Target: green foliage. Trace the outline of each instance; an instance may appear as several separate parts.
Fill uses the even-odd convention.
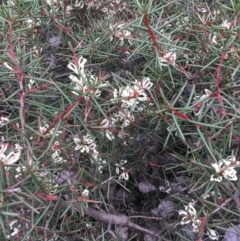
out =
[[[229,225],[239,223],[239,213],[236,194],[239,187],[236,183],[239,166],[239,76],[239,1],[208,1],[204,3],[195,1],[140,1],[136,0],[125,2],[120,0],[74,1],[47,0],[43,1],[14,1],[8,0],[0,5],[0,128],[0,223],[1,235],[4,239],[29,240],[66,240],[79,236],[84,240],[139,240],[146,231],[132,227],[127,231],[128,239],[124,239],[121,225],[116,225],[114,231],[109,222],[106,228],[102,219],[92,215],[91,206],[110,214],[120,213],[146,229],[164,240],[196,240],[206,237],[213,240],[217,231],[221,239]],[[156,218],[156,208],[163,200],[174,208],[174,214],[160,214]]]

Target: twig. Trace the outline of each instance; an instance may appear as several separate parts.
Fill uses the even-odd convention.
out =
[[[159,238],[159,234],[158,236],[155,232],[149,230],[134,223],[129,220],[131,219],[127,216],[119,213],[120,214],[113,214],[100,211],[97,210],[90,207],[87,207],[81,208],[81,204],[79,203],[73,203],[72,207],[77,211],[81,213],[83,212],[86,215],[103,222],[109,224],[109,223],[130,228],[135,229],[137,230]],[[68,203],[62,200],[60,203],[60,204],[65,206],[63,207],[68,207],[69,205]]]

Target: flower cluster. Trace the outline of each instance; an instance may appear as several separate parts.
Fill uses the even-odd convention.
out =
[[[120,89],[119,90],[115,89],[113,94],[114,96],[113,102],[120,99],[121,103],[122,101],[121,107],[128,110],[133,111],[138,111],[143,109],[139,106],[140,103],[145,102],[149,100],[146,90],[150,90],[153,85],[153,83],[149,80],[151,79],[147,77],[140,81],[135,80],[134,84],[132,85],[128,85],[125,87],[120,87]]]
[[[83,135],[82,138],[78,137],[75,136],[73,139],[76,146],[75,147],[75,151],[79,151],[78,150],[82,153],[84,153],[89,154],[91,162],[94,163],[95,163],[98,165],[98,169],[101,174],[102,172],[103,167],[108,163],[99,156],[99,152],[97,150],[97,145],[92,137],[88,134],[85,135]]]
[[[119,88],[118,90],[114,88],[113,95],[114,98],[110,100],[115,103],[121,103],[121,107],[117,112],[113,113],[111,117],[104,118],[101,122],[99,127],[101,130],[102,135],[104,135],[111,141],[115,139],[115,133],[118,132],[118,137],[122,139],[124,135],[123,130],[126,126],[127,127],[132,124],[135,120],[133,113],[135,111],[140,111],[145,107],[141,105],[144,101],[149,101],[146,91],[150,89],[153,85],[149,78],[145,78],[141,81],[135,80],[134,84]],[[116,126],[122,130],[115,130]]]
[[[97,146],[94,141],[90,136],[88,133],[87,135],[85,135],[81,138],[77,137],[73,137],[75,138],[73,139],[76,145],[75,150],[80,150],[81,153],[86,153],[93,152],[95,151]]]
[[[80,57],[77,64],[70,62],[67,67],[74,72],[75,75],[70,75],[69,77],[71,80],[73,85],[74,91],[72,91],[73,94],[78,95],[83,94],[85,95],[85,99],[87,99],[92,95],[96,97],[98,97],[101,95],[101,91],[98,89],[108,85],[108,82],[102,84],[97,77],[93,75],[89,72],[89,73],[86,72],[84,68],[87,61],[87,59]]]
[[[113,133],[113,129],[116,125],[117,120],[114,118],[110,118],[106,119],[106,118],[102,120],[100,126],[101,130],[101,134],[106,136],[108,140],[109,139],[111,141],[115,139],[115,137]]]
[[[195,207],[194,209],[194,204],[195,203],[191,202],[187,205],[185,205],[185,210],[181,210],[179,211],[179,215],[182,216],[182,220],[181,220],[180,224],[183,225],[190,223],[192,223],[194,232],[198,232],[199,220],[198,218],[197,220],[197,213]]]
[[[128,126],[132,124],[135,120],[133,113],[134,112],[142,110],[145,107],[141,105],[144,101],[149,101],[148,94],[147,96],[146,90],[149,90],[153,85],[149,78],[145,78],[141,81],[135,80],[134,84],[125,86],[118,89],[114,89],[113,94],[113,99],[110,100],[114,103],[121,103],[121,108],[109,117],[103,119],[99,127],[101,129],[101,133],[107,137],[111,141],[115,139],[115,133],[118,132],[118,137],[122,139],[124,136],[123,129]],[[116,126],[122,130],[115,130]]]
[[[119,110],[117,114],[116,112],[113,117],[106,119],[106,118],[101,122],[101,126],[100,127],[102,135],[104,135],[111,141],[115,139],[114,132],[115,132],[114,128],[117,126],[122,129],[125,127],[129,126],[130,124],[134,122],[135,118],[133,114],[128,110],[126,109],[121,109],[123,110]],[[120,131],[118,135],[118,137],[122,139],[123,136]]]
[[[52,158],[55,163],[60,164],[67,162],[68,161],[64,159],[59,155],[61,155],[61,151],[59,142],[57,141],[55,141],[53,147],[52,145],[52,149],[54,152],[52,154]]]
[[[221,38],[223,37],[219,34],[221,33],[215,32],[211,34],[209,34],[209,40],[210,40],[212,44],[216,45],[219,44],[219,40],[221,39],[221,41],[226,40],[225,38]],[[224,29],[230,30],[231,26],[231,23],[226,21],[225,19],[220,26]]]
[[[122,160],[121,159],[120,164],[115,164],[116,168],[116,174],[120,176],[119,177],[119,180],[127,180],[125,181],[129,180],[129,175],[126,171],[126,170],[124,166],[127,162],[127,160]],[[121,169],[122,171],[123,172],[119,175],[120,172]]]
[[[40,126],[39,125],[39,130],[41,134],[44,134],[47,130],[49,128],[49,124],[48,124],[44,121],[43,120]],[[56,136],[58,136],[63,132],[61,131],[56,131],[56,134],[55,131],[55,128],[53,128],[46,134],[44,135],[47,137],[51,137],[54,133],[55,133],[55,137]]]
[[[239,166],[240,164],[240,162],[236,160],[235,156],[229,156],[225,159],[220,160],[218,163],[212,163],[213,168],[214,168],[216,173],[211,175],[210,180],[211,181],[221,182],[223,179],[224,178],[231,181],[237,181],[237,173],[235,169],[235,167]]]
[[[179,210],[179,215],[182,216],[182,219],[180,223],[181,225],[185,225],[191,223],[193,228],[193,232],[201,233],[200,234],[201,236],[204,231],[205,221],[205,218],[201,218],[197,216],[197,213],[195,208],[194,207],[195,201],[191,202],[187,205],[185,205],[185,210]],[[211,240],[218,240],[218,233],[214,230],[207,227],[207,234]]]
[[[118,31],[114,33],[114,36],[120,40],[120,46],[123,46],[125,37],[131,45],[132,43],[130,39],[129,39],[131,36],[131,32],[125,29],[124,29],[127,24],[125,23],[117,23],[114,25],[110,24],[109,28],[110,28],[111,31]],[[111,35],[110,41],[112,41],[113,37]]]
[[[176,64],[176,59],[177,57],[176,52],[168,52],[163,55],[164,56],[159,57],[161,65],[162,66],[167,66],[168,64],[169,63],[173,65],[174,67]]]
[[[118,12],[122,12],[126,7],[127,4],[125,2],[121,2],[121,0],[111,0],[105,1],[104,8],[101,4],[101,2],[93,0],[88,1],[77,0],[73,1],[72,5],[69,5],[65,8],[69,11],[73,10],[73,7],[83,9],[86,5],[87,9],[94,8],[101,11],[102,12],[107,14],[107,18],[109,18],[114,15]],[[46,0],[47,4],[51,6],[54,1],[56,4],[57,0]]]
[[[67,17],[69,17],[71,13],[71,11],[75,8],[80,8],[80,9],[84,7],[84,3],[83,1],[75,0],[75,2],[70,5],[65,6],[65,5],[64,1],[54,0],[45,0],[46,4],[51,8],[51,12],[55,12],[59,11],[63,9],[65,9],[65,13]]]

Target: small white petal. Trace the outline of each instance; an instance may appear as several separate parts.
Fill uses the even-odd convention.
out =
[[[210,178],[210,182],[211,181],[221,182],[222,180],[222,176],[217,176],[216,178],[214,174],[212,174]]]
[[[4,62],[3,65],[10,70],[13,71],[13,68],[6,62]]]
[[[117,99],[118,97],[118,90],[116,89],[114,89],[113,94],[114,99]]]
[[[138,98],[139,101],[143,102],[148,100],[148,97],[146,93],[139,93]]]
[[[111,141],[113,141],[115,138],[113,134],[113,133],[108,130],[107,130],[105,134],[107,138]]]
[[[232,156],[228,156],[227,159],[228,160],[232,162],[236,162],[236,157],[231,155]]]
[[[76,65],[71,62],[66,66],[76,74],[78,74],[78,70],[76,66],[74,66]]]
[[[123,172],[119,177],[119,180],[123,180],[123,179],[127,181],[128,179],[129,181],[129,176],[127,172]]]
[[[208,228],[207,229],[207,234],[211,240],[218,240],[219,239],[219,235],[215,230]]]
[[[219,164],[217,163],[212,163],[211,165],[213,166],[216,172],[216,173],[220,173],[221,172],[221,168]]]
[[[89,196],[89,192],[86,188],[82,193],[82,196],[87,197]]]
[[[190,202],[189,205],[185,207],[185,209],[190,215],[195,217],[196,215],[196,210]]]
[[[179,210],[178,212],[180,216],[187,216],[189,214],[184,210]]]
[[[142,81],[142,87],[145,89],[151,89],[151,88],[153,85],[153,83],[151,82],[149,77],[145,77]]]
[[[189,217],[186,216],[184,217],[183,217],[180,223],[180,225],[184,225],[190,223],[191,221],[192,220],[187,218]]]

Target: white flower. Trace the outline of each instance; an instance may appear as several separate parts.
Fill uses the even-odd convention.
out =
[[[0,117],[0,127],[2,127],[9,123],[9,119],[6,117]]]
[[[57,0],[46,0],[46,3],[49,5],[54,5],[52,4],[57,3]]]
[[[197,219],[193,220],[192,224],[193,228],[193,232],[199,232],[199,228],[201,224],[201,220],[200,219]]]
[[[122,99],[121,100],[122,104],[121,107],[126,108],[130,108],[131,110],[135,110],[137,105],[140,102],[137,99],[138,94],[137,90],[136,93],[132,86],[127,86],[125,87],[121,87],[119,90],[119,94]]]
[[[52,147],[52,149],[54,152],[52,154],[52,158],[54,162],[58,164],[62,164],[63,163],[68,161],[66,160],[65,160],[60,156],[61,152],[60,148],[59,144],[60,145],[58,141],[56,141]]]
[[[234,167],[228,167],[223,173],[223,177],[228,180],[235,181],[239,180],[238,179],[236,173],[237,175],[236,169],[235,171]]]
[[[69,75],[69,77],[73,83],[73,87],[74,91],[71,92],[76,95],[85,94],[84,98],[89,100],[89,96],[94,95],[95,97],[99,97],[101,95],[101,91],[97,88],[101,88],[107,86],[109,83],[105,81],[102,85],[98,78],[90,73],[85,73],[84,67],[87,60],[82,57],[80,57],[77,65],[71,62],[68,64],[68,68],[72,70],[77,76],[73,75]]]
[[[201,100],[203,100],[209,97],[211,97],[209,96],[213,93],[209,90],[207,89],[204,89],[205,93],[205,94],[198,98]]]
[[[84,68],[87,61],[87,59],[86,59],[81,56],[78,60],[78,64],[77,65],[71,62],[66,66],[73,71],[76,75],[79,75],[84,76]]]
[[[217,39],[218,41],[217,34],[215,33],[211,34],[209,34],[209,39],[212,43],[216,45],[217,43],[218,45],[218,43]]]
[[[44,186],[49,194],[51,194],[56,193],[59,185],[57,184],[56,183],[54,178],[50,175],[49,171],[39,171],[35,173],[35,175],[39,182],[41,182]]]
[[[27,85],[29,90],[33,88],[34,84],[36,84],[34,80],[33,79],[29,79],[28,82],[28,84]]]
[[[117,113],[119,114],[115,114],[116,119],[121,122],[122,122],[122,127],[126,127],[130,125],[134,122],[135,118],[133,114],[127,109],[123,110],[122,110]]]
[[[42,134],[49,128],[49,125],[47,123],[43,121],[41,126],[39,127],[41,135]]]
[[[85,3],[82,1],[76,0],[74,5],[75,7],[79,7],[81,10],[83,8]]]
[[[101,135],[102,133],[104,136],[104,133],[106,137],[111,141],[115,139],[115,137],[112,131],[110,130],[115,127],[116,119],[114,118],[110,118],[106,119],[105,117],[101,123],[101,129],[103,129],[103,131],[101,131]]]
[[[89,153],[91,151],[95,150],[97,146],[94,142],[94,141],[90,136],[88,133],[87,135],[83,136],[83,138],[81,139],[76,137],[74,138],[73,139],[76,145],[75,150],[80,150],[80,152],[85,153],[83,152]]]
[[[104,167],[100,165],[101,166],[98,166],[99,173],[102,173],[102,171]]]
[[[27,167],[25,166],[20,166],[15,169],[16,173],[15,177],[16,179],[21,178],[23,173],[27,170]]]
[[[94,150],[90,150],[92,151],[88,154],[91,154],[91,157],[90,158],[92,163],[98,162],[99,160],[99,153],[96,149],[92,149]]]
[[[107,164],[106,160],[104,160],[100,157],[99,156],[94,160],[97,162],[99,174],[100,172],[101,174],[104,167],[104,166],[108,165]]]
[[[240,162],[236,160],[235,156],[229,156],[225,159],[220,160],[218,163],[212,163],[212,166],[215,170],[216,174],[211,175],[210,180],[210,181],[214,181],[221,182],[223,177],[228,180],[232,181],[236,181],[237,179],[237,173],[235,169],[233,169],[237,166],[239,166]]]
[[[197,216],[196,210],[193,205],[192,203],[187,204],[189,205],[185,205],[185,210],[179,210],[179,215],[182,216],[182,219],[180,223],[182,225],[187,224],[191,222],[196,219],[196,214]]]
[[[120,164],[115,163],[116,169],[116,174],[120,176],[119,177],[119,180],[127,180],[125,181],[129,180],[129,175],[125,170],[124,164],[128,163],[127,162],[127,160],[122,160],[121,159]],[[119,175],[119,174],[120,172],[120,170],[124,171]]]
[[[82,193],[82,196],[86,198],[89,196],[89,190],[85,189]]]
[[[108,140],[113,141],[115,138],[114,134],[110,131],[108,130],[105,131],[105,136],[106,136]]]
[[[127,172],[121,172],[123,173],[119,176],[119,180],[124,180],[128,181],[129,180],[129,176]]]
[[[197,95],[196,96],[195,98],[194,96],[194,100],[195,100],[199,103],[195,103],[197,104],[201,103],[201,102],[206,100],[207,106],[209,103],[207,102],[209,102],[208,98],[210,97],[212,93],[211,92],[210,90],[206,89],[204,89],[205,93],[205,94],[201,96]],[[198,116],[202,111],[198,106],[197,109],[200,109],[196,112],[196,116]]]
[[[98,165],[98,169],[101,174],[104,167],[107,163],[106,160],[102,160],[101,156],[100,158],[99,156],[97,161],[99,161],[97,163]]]
[[[213,173],[210,178],[210,182],[211,181],[221,182],[222,180],[222,176],[215,176]]]
[[[124,38],[128,39],[128,41],[131,45],[131,40],[128,38],[131,36],[131,32],[125,29],[122,29],[127,25],[124,23],[116,23],[115,25],[111,25],[111,23],[109,27],[110,29],[110,30],[114,31],[115,30],[120,30],[118,31],[113,35],[117,38],[119,38],[120,42],[120,45],[123,45],[124,41]],[[111,39],[112,41],[112,38]]]
[[[165,53],[163,56],[159,57],[160,61],[162,66],[167,66],[168,63],[170,63],[175,66],[176,65],[175,61],[176,63],[176,58],[177,56],[175,52],[167,52],[169,53]]]
[[[19,229],[17,228],[13,228],[13,232],[9,235],[11,236],[7,235],[7,239],[8,238],[12,237],[18,234],[19,233]]]
[[[11,165],[18,161],[20,159],[20,155],[21,153],[22,147],[19,146],[21,145],[15,145],[16,148],[15,149],[16,152],[12,151],[9,152],[9,154],[5,154],[5,153],[7,150],[8,145],[6,144],[1,144],[0,147],[0,161],[5,165]]]
[[[10,229],[14,231],[9,235],[7,235],[7,239],[12,239],[10,238],[18,234],[19,232],[20,225],[17,219],[14,220],[9,223],[9,225]]]
[[[215,230],[208,228],[207,229],[207,234],[211,240],[218,240],[219,239],[219,235]]]
[[[122,103],[121,107],[126,109],[130,109],[133,111],[137,110],[141,110],[142,108],[137,106],[140,102],[144,102],[149,100],[149,99],[145,91],[146,90],[150,89],[153,85],[149,78],[147,77],[146,77],[141,81],[134,80],[134,84],[125,86],[119,88],[119,92],[116,88],[113,92],[113,97],[115,97],[111,100],[114,102],[118,102],[115,100],[119,99]]]
[[[231,25],[231,23],[229,22],[226,21],[228,20],[224,20],[222,24],[220,25],[225,28],[230,29]]]
[[[70,16],[71,12],[73,9],[73,7],[69,5],[67,6],[66,7],[66,15],[69,16]]]
[[[148,89],[148,90],[152,88],[153,84],[150,80],[150,78],[149,77],[145,77],[141,82],[138,82],[141,87],[145,90]]]
[[[134,89],[130,86],[126,86],[128,87],[124,87],[120,88],[119,93],[119,95],[123,98],[127,98],[131,97],[134,93]]]
[[[48,124],[44,121],[42,121],[41,126],[39,128],[41,134],[44,134],[47,129],[49,128],[49,124]],[[44,135],[47,137],[49,137],[53,135],[55,131],[55,128],[53,128],[46,134]],[[57,131],[55,134],[55,136],[59,136],[62,132],[63,131]]]
[[[159,189],[160,191],[168,193],[168,194],[171,193],[171,187],[169,186],[169,182],[167,179],[165,182],[165,186],[159,186]]]

